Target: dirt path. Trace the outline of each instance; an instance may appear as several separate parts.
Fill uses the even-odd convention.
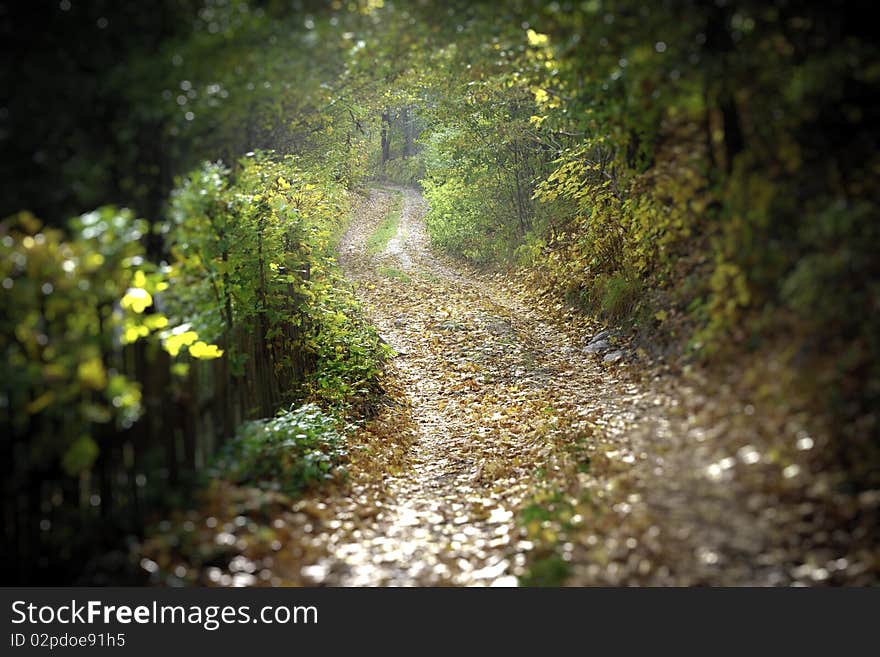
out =
[[[393,362],[399,384],[406,391],[410,415],[416,435],[403,471],[386,479],[379,512],[373,524],[360,524],[331,538],[335,555],[311,570],[319,581],[337,584],[515,584],[529,543],[519,540],[512,511],[533,487],[534,466],[549,449],[542,437],[554,428],[548,426],[549,391],[574,395],[579,402],[588,399],[599,372],[586,358],[578,360],[566,337],[515,300],[442,261],[430,251],[423,221],[424,203],[416,190],[402,189],[403,207],[399,230],[382,253],[371,255],[366,252],[365,241],[387,210],[394,192],[374,190],[340,245],[340,257],[348,276],[357,282],[359,294],[380,334],[399,353]],[[377,495],[355,484],[355,497]]]
[[[377,188],[355,209],[353,223],[340,243],[340,261],[371,321],[396,353],[384,377],[388,395],[377,416],[350,437],[350,481],[293,502],[276,494],[218,483],[207,507],[178,519],[183,531],[160,534],[145,553],[147,565],[212,585],[512,585],[516,584],[625,585],[768,585],[875,584],[880,578],[877,531],[880,526],[880,491],[850,492],[842,469],[830,466],[827,434],[794,406],[779,403],[771,381],[763,383],[761,399],[749,398],[748,368],[734,368],[729,377],[663,371],[632,359],[632,351],[612,338],[608,349],[625,348],[625,358],[609,363],[590,349],[599,328],[549,295],[542,296],[514,276],[479,273],[432,252],[424,227],[424,199],[413,189]],[[370,253],[366,241],[395,203],[402,196],[400,228],[381,253]],[[193,560],[175,561],[179,534],[190,544],[206,546]]]

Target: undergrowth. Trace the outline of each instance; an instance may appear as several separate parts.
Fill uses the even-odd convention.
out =
[[[234,438],[225,445],[209,472],[211,478],[221,478],[238,485],[246,485],[296,495],[308,488],[333,478],[346,456],[346,444],[344,438],[337,429],[337,421],[314,404],[306,404],[295,409],[281,412],[274,418],[246,422],[239,427]]]

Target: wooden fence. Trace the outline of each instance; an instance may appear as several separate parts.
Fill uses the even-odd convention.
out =
[[[141,537],[147,525],[172,506],[184,504],[199,474],[244,419],[273,415],[307,374],[310,360],[293,346],[300,344],[295,328],[289,325],[270,343],[263,331],[242,329],[227,337],[226,355],[216,360],[192,360],[186,377],[174,377],[171,358],[155,343],[137,342],[106,356],[117,369],[141,384],[143,416],[128,429],[119,430],[111,424],[93,424],[93,437],[101,450],[92,468],[77,479],[64,473],[56,459],[42,459],[33,437],[49,431],[63,432],[65,428],[40,426],[40,414],[33,415],[26,429],[16,428],[11,419],[15,409],[1,408],[0,473],[3,482],[2,521],[4,536],[0,564],[1,584],[122,583],[137,581],[138,573],[125,550],[127,539]],[[247,355],[241,372],[232,372],[228,353]]]

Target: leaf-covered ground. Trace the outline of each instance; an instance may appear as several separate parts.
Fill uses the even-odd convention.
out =
[[[845,477],[829,461],[825,434],[792,406],[775,404],[771,393],[751,401],[742,391],[755,388],[742,371],[724,382],[700,372],[670,372],[650,363],[618,335],[606,335],[586,317],[536,291],[528,280],[477,272],[433,253],[424,230],[425,201],[413,188],[374,189],[355,210],[353,224],[340,243],[340,260],[376,328],[397,353],[384,376],[387,396],[377,416],[349,438],[349,478],[292,504],[285,496],[216,483],[204,508],[174,519],[177,531],[160,532],[145,548],[144,568],[184,581],[224,585],[499,585],[530,584],[767,585],[877,582],[880,565],[876,549],[879,494],[848,490]],[[376,229],[399,211],[397,232],[377,249]],[[772,361],[761,371],[772,374]]]

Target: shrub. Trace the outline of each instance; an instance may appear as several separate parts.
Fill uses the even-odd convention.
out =
[[[332,478],[334,472],[346,455],[344,438],[336,428],[336,421],[314,404],[307,404],[295,409],[280,413],[274,418],[247,422],[240,426],[235,436],[223,449],[210,472],[213,477],[222,478],[240,485],[248,485],[279,490],[294,495],[313,485]]]
[[[412,157],[390,159],[385,165],[384,176],[387,180],[401,185],[416,186],[420,186],[422,180],[425,176],[425,164],[421,155],[410,156]]]
[[[611,321],[618,321],[624,318],[631,316],[639,303],[642,292],[641,287],[637,279],[618,274],[602,279],[601,284],[601,297],[600,306],[602,315]]]

